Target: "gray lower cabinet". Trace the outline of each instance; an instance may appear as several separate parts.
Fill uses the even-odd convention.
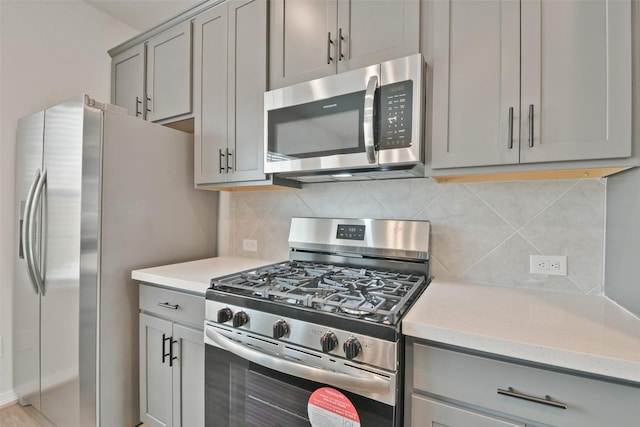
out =
[[[139,344],[140,364],[140,420],[150,427],[204,427],[204,346],[203,335],[204,313],[204,296],[191,295],[149,285],[140,284]]]
[[[640,420],[640,385],[623,384],[577,375],[571,372],[551,370],[536,366],[530,366],[501,359],[462,352],[458,349],[443,348],[410,339],[407,344],[407,357],[405,401],[405,426],[488,427],[508,426],[603,427],[628,427]]]
[[[269,89],[273,89],[345,71],[359,68],[419,52],[419,22],[420,0],[271,0],[270,7]]]

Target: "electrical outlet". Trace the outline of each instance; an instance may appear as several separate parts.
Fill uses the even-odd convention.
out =
[[[258,247],[257,242],[257,240],[251,239],[243,239],[243,250],[246,251],[256,252]]]
[[[530,273],[535,274],[558,275],[563,276],[567,276],[567,256],[534,255],[530,255]]]

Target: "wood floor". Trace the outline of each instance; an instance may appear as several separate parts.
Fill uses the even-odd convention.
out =
[[[53,427],[52,424],[48,422],[39,415],[35,409],[30,406],[23,407],[17,403],[16,403],[1,409],[0,410],[0,427]],[[138,427],[146,427],[144,423]]]

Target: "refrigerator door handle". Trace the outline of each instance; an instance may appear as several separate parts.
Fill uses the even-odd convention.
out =
[[[24,253],[24,258],[26,263],[28,274],[36,295],[39,294],[39,289],[35,277],[33,268],[32,247],[29,237],[28,230],[30,226],[30,212],[32,208],[32,204],[36,186],[39,181],[41,176],[40,169],[38,169],[35,175],[26,197],[23,215],[23,221],[20,238]]]
[[[42,173],[35,188],[32,201],[30,208],[28,224],[27,230],[28,252],[31,262],[33,273],[33,277],[42,296],[45,296],[45,290],[44,277],[37,262],[35,262],[35,254],[32,246],[35,244],[35,230],[37,206],[40,201],[43,194],[43,190],[47,179],[47,170],[43,168]],[[44,250],[43,248],[42,259],[44,259]]]

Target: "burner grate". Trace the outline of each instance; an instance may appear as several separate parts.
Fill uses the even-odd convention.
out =
[[[282,304],[302,306],[328,313],[380,323],[395,325],[415,294],[426,282],[425,276],[414,274],[300,261],[290,261],[228,276],[215,280],[213,285],[215,289],[223,292],[270,300]]]

